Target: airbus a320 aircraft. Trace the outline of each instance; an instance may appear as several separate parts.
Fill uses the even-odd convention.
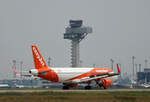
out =
[[[86,83],[85,89],[91,89],[91,83],[94,81],[99,87],[103,87],[105,89],[110,86],[113,81],[118,79],[118,74],[119,76],[120,72],[118,64],[117,63],[117,67],[118,73],[114,73],[113,70],[106,68],[56,68],[48,67],[39,51],[36,45],[32,45],[33,60],[34,60],[35,69],[32,69],[28,72],[30,73],[34,76],[37,76],[44,79],[48,80],[52,82],[56,82],[63,83],[63,89],[67,89],[75,87],[80,83]]]

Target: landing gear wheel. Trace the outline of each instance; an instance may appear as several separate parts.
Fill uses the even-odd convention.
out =
[[[86,91],[87,90],[90,90],[91,88],[91,86],[85,86]]]
[[[65,85],[65,87],[64,85],[62,89],[67,90],[69,89],[69,86]]]

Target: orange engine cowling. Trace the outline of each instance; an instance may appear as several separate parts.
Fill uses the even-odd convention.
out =
[[[105,88],[109,87],[111,84],[111,80],[109,79],[103,78],[105,79],[101,79],[100,82],[99,86],[103,86]]]
[[[78,84],[77,83],[73,83],[68,85],[70,86],[68,87],[72,88],[76,87]]]

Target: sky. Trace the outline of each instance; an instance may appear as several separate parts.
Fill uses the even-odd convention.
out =
[[[89,34],[80,44],[80,60],[83,60],[82,67],[89,67],[96,63],[96,67],[110,67],[111,64],[110,59],[112,58],[115,64],[120,62],[122,72],[125,73],[125,72],[130,73],[132,72],[132,56],[136,56],[135,63],[142,64],[142,68],[144,68],[144,60],[147,59],[148,61],[148,67],[150,67],[150,45],[149,47],[150,41],[150,0],[0,0],[0,69],[1,67],[0,75],[0,79],[8,78],[12,78],[13,74],[11,67],[13,65],[12,60],[17,60],[17,70],[19,71],[20,66],[20,62],[23,61],[23,70],[28,70],[34,67],[32,56],[31,47],[32,44],[36,44],[42,54],[44,59],[47,61],[49,55],[52,59],[51,66],[58,67],[71,67],[71,60],[71,43],[69,40],[63,39],[63,35],[65,31],[65,29],[69,24],[69,20],[83,20],[83,26],[89,26],[93,28],[93,33]]]

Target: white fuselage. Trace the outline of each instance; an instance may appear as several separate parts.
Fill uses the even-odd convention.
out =
[[[55,71],[57,74],[59,78],[59,82],[63,82],[69,79],[74,78],[81,75],[89,72],[95,68],[52,68],[51,66],[51,69]],[[112,82],[118,79],[118,76],[114,76],[107,78],[111,80],[111,82]],[[102,72],[107,72],[108,74],[108,70],[106,70],[99,68],[100,69],[95,71]],[[111,73],[113,73],[112,71]]]
[[[66,80],[73,78],[82,74],[85,73],[89,72],[91,69],[94,69],[92,68],[50,68],[56,72],[59,78],[59,82],[64,82]]]

